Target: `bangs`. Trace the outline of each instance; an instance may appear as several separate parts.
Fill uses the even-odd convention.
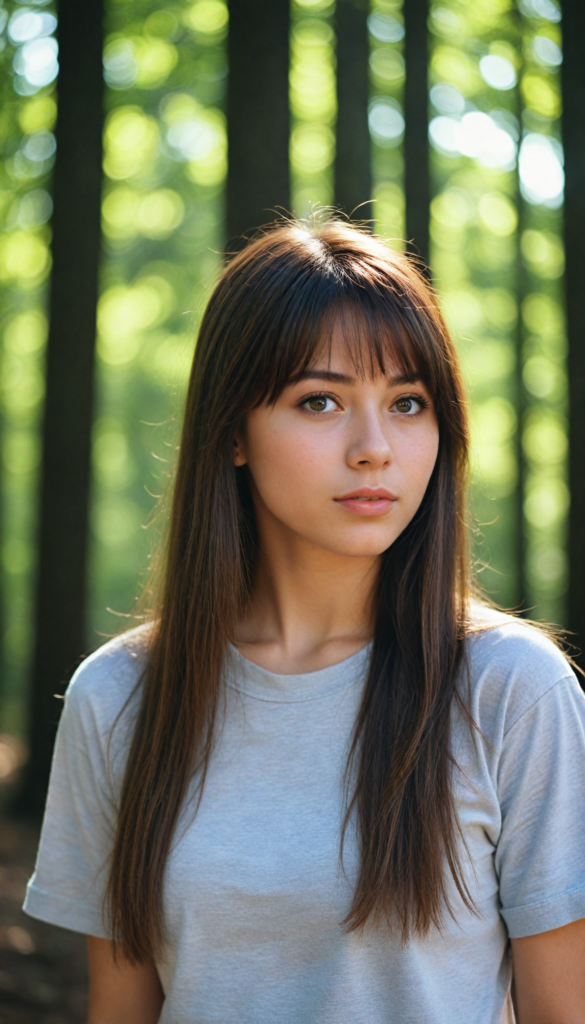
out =
[[[300,368],[301,374],[319,360],[325,359],[330,366],[333,344],[340,345],[348,359],[356,377],[361,380],[390,375],[402,377],[410,381],[419,380],[428,381],[424,363],[399,319],[390,315],[390,310],[372,307],[346,299],[328,308],[319,326],[319,332],[308,363]],[[293,373],[291,380],[296,379]]]
[[[315,309],[316,302],[301,303],[299,295],[295,304],[295,316],[282,325],[282,333],[265,365],[272,379],[264,376],[262,390],[255,395],[254,405],[273,404],[285,389],[319,361],[324,360],[330,364],[333,346],[341,344],[357,379],[365,379],[383,375],[397,375],[410,381],[421,380],[434,396],[438,386],[437,331],[420,331],[420,309],[416,323],[412,323],[406,303],[406,297],[389,288],[383,292],[377,289],[339,289],[338,294],[329,294],[321,309]]]

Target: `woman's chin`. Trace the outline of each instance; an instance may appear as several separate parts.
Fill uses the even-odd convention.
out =
[[[347,537],[347,535],[337,538],[331,534],[317,540],[318,547],[335,555],[350,558],[361,558],[372,559],[378,557],[391,546],[396,536],[369,536]],[[313,544],[315,539],[311,538]]]

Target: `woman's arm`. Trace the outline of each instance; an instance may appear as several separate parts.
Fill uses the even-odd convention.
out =
[[[164,996],[158,974],[154,966],[133,967],[121,962],[114,964],[111,941],[88,936],[88,950],[90,981],[89,1002],[87,1024],[156,1024],[161,1012]]]
[[[510,940],[512,946],[515,1001],[519,1024],[585,1024],[585,918],[565,926],[539,934]]]

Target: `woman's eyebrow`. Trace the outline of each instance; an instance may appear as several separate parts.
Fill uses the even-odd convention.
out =
[[[321,380],[332,383],[349,384],[354,384],[356,379],[348,375],[331,371],[319,370],[309,368],[299,372],[291,377],[289,384],[295,384],[307,380]]]
[[[309,368],[294,375],[289,382],[290,386],[306,380],[320,380],[331,383],[344,384],[352,385],[356,383],[356,378],[348,375],[331,371],[313,369]],[[397,376],[387,377],[388,383],[392,386],[400,386],[408,384],[422,383],[420,376],[416,373],[406,372]]]

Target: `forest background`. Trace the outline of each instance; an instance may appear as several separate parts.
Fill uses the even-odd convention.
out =
[[[396,247],[418,251],[431,265],[433,280],[462,359],[472,405],[474,554],[481,584],[494,600],[567,627],[583,614],[571,600],[571,572],[583,567],[570,524],[572,459],[576,465],[575,423],[584,406],[570,396],[572,374],[567,333],[565,277],[563,99],[569,87],[583,95],[583,78],[563,81],[562,16],[555,0],[404,0],[304,0],[270,0],[167,0],[106,0],[103,37],[96,0],[90,0],[79,33],[79,61],[85,60],[84,47],[103,55],[103,155],[95,354],[91,349],[91,476],[88,544],[81,600],[84,624],[83,654],[123,627],[136,599],[160,525],[155,509],[173,463],[185,385],[201,315],[230,240],[283,209],[304,217],[334,204],[350,213],[359,202],[374,201],[355,211]],[[42,607],[42,557],[51,534],[43,531],[42,466],[47,457],[46,379],[48,347],[59,345],[50,277],[57,268],[54,173],[59,131],[55,126],[67,99],[59,61],[65,57],[54,0],[5,0],[0,9],[0,278],[1,590],[0,776],[10,777],[24,756],[35,704],[35,646]],[[286,169],[279,168],[260,212],[237,211],[237,187],[275,169],[271,141],[285,147]],[[257,79],[256,107],[239,104],[232,78],[248,51],[236,32],[262,37],[264,15],[267,36],[246,73]],[[70,662],[42,686],[49,695],[63,690]],[[361,163],[343,194],[343,157]],[[90,107],[77,111],[80,135],[92,128]],[[284,81],[286,112],[270,113]],[[573,17],[578,5],[567,2],[562,14]],[[573,516],[585,514],[573,495]]]

